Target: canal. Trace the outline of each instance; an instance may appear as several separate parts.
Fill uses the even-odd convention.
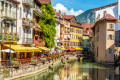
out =
[[[87,62],[76,62],[78,61],[74,62],[69,64],[67,64],[63,66],[55,67],[57,68],[47,70],[41,73],[37,73],[37,74],[25,77],[23,77],[19,79],[16,80],[120,80],[119,76],[120,72],[119,71],[119,67],[111,66],[110,65],[106,66],[100,64]]]

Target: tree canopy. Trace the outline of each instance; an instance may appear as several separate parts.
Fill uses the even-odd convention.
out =
[[[56,37],[56,28],[55,30],[56,25],[56,21],[54,17],[54,16],[55,13],[53,8],[50,2],[49,4],[43,5],[42,4],[41,9],[43,15],[42,15],[40,19],[39,17],[39,24],[40,24],[44,34],[45,45],[48,47],[51,47],[49,46],[54,47],[55,44],[54,39],[55,35]]]

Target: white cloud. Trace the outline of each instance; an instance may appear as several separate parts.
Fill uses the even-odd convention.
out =
[[[76,11],[75,12],[73,8],[70,10],[66,9],[68,8],[66,7],[62,4],[59,3],[55,5],[54,10],[55,8],[58,12],[59,10],[63,13],[61,14],[66,13],[68,15],[75,15],[76,16],[82,13],[83,11],[82,10]]]

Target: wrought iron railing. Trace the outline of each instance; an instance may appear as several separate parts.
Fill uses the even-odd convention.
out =
[[[34,4],[33,0],[22,0],[22,2],[28,5],[33,6],[34,6]]]
[[[40,7],[35,4],[34,6],[35,10],[37,10],[41,15],[42,13]]]

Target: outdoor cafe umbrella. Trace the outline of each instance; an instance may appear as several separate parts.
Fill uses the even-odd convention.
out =
[[[14,53],[14,51],[9,49],[5,49],[0,51],[8,53],[11,53],[9,52]]]

